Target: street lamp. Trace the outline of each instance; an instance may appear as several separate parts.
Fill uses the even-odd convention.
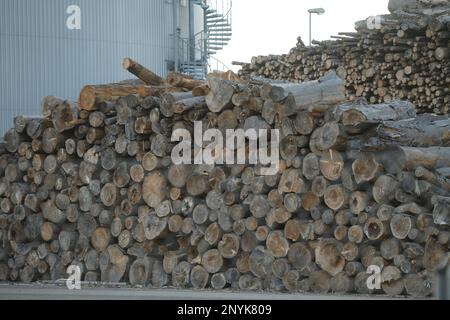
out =
[[[321,15],[325,13],[325,9],[321,8],[313,8],[315,9],[310,9],[308,10],[309,14],[309,44],[311,47],[312,43],[312,14],[314,14]]]

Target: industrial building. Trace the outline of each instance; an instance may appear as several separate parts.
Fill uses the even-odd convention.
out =
[[[123,58],[128,57],[135,59],[159,75],[164,76],[171,70],[180,70],[202,78],[207,70],[209,55],[222,48],[230,38],[231,32],[231,1],[175,0],[60,0],[1,0],[0,5],[0,93],[2,99],[2,115],[0,123],[0,131],[3,135],[16,114],[40,115],[40,102],[44,96],[51,95],[67,98],[75,101],[83,85],[117,82],[131,77],[119,67]]]

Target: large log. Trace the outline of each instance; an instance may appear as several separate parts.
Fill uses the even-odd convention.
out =
[[[199,87],[205,84],[205,82],[201,80],[196,80],[186,75],[174,72],[170,72],[168,76],[167,77],[167,81],[171,86],[183,88],[189,90],[193,90],[197,87]]]
[[[167,90],[163,87],[153,87],[146,85],[135,85],[113,84],[108,85],[90,85],[86,86],[81,90],[78,102],[79,108],[89,111],[94,109],[97,103],[112,101],[116,101],[123,97],[130,95],[136,95],[142,97],[154,96]]]
[[[80,123],[78,119],[78,113],[77,106],[67,101],[57,106],[53,112],[51,117],[55,130],[59,133],[72,129]]]
[[[429,169],[438,169],[450,166],[450,148],[442,147],[416,148],[412,147],[394,146],[376,154],[380,162],[388,172],[394,174],[399,173],[404,170],[413,171],[419,167],[423,167]]]
[[[208,76],[207,81],[209,86],[211,90],[206,97],[206,103],[210,111],[216,113],[220,112],[224,109],[232,105],[231,100],[236,91],[235,84],[228,80],[223,80],[217,77],[213,76]]]
[[[154,86],[162,85],[165,83],[164,79],[154,73],[141,65],[138,63],[129,58],[125,58],[123,61],[123,68],[131,73],[141,80],[145,82],[148,85],[156,85]]]
[[[172,117],[174,113],[175,109],[174,106],[177,102],[188,99],[193,99],[193,97],[192,93],[188,92],[168,92],[161,95],[160,111],[164,116],[168,117]],[[197,101],[198,96],[196,99],[189,101]],[[180,107],[177,108],[180,109]]]
[[[346,104],[335,107],[332,111],[333,117],[335,121],[339,121],[346,126],[356,126],[365,122],[376,123],[387,121],[396,121],[415,118],[416,116],[416,109],[414,105],[407,101],[394,101],[389,103],[373,105],[361,104]]]
[[[289,116],[295,113],[305,111],[316,113],[320,113],[324,112],[330,107],[345,101],[345,94],[344,82],[337,76],[335,72],[331,72],[317,81],[312,81],[299,84],[282,84],[268,85],[266,91],[263,95],[264,98],[271,99],[276,102],[280,102],[285,99],[286,99],[290,93],[295,99],[295,103],[290,110],[285,113],[285,115]]]
[[[377,129],[377,135],[383,143],[389,144],[402,145],[412,147],[424,147],[439,146],[444,147],[450,145],[450,119],[447,117],[438,117],[430,115],[419,115],[418,117],[406,120],[392,122],[390,121],[382,123]]]

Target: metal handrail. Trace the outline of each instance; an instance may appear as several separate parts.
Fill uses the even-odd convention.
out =
[[[184,38],[180,37],[179,39],[182,45],[182,50],[179,51],[182,52],[189,52],[188,48],[189,49],[192,48],[198,52],[201,53],[202,57],[206,54],[205,50],[203,47],[203,39],[199,39],[200,47],[203,49],[200,49],[196,46],[191,45],[190,40],[189,38]],[[209,56],[209,59],[214,61],[216,64],[218,70],[223,69],[220,71],[229,70],[230,70],[229,65],[228,67],[225,63],[218,59],[212,56]],[[206,61],[208,66],[208,70],[212,70],[212,66],[211,61]],[[181,57],[182,59],[181,58],[182,63],[189,62],[190,62],[189,59],[185,59],[185,57]],[[197,35],[202,34],[204,33],[203,31],[196,34]],[[219,64],[220,66],[222,68],[219,68]]]
[[[206,73],[213,69],[213,65],[215,65],[217,70],[223,71],[231,69],[223,62],[209,54],[209,49],[207,41],[211,34],[205,24],[204,30],[199,32],[194,35],[193,39],[185,38],[181,38],[178,34],[179,49],[179,64],[186,64],[201,63],[204,65]],[[232,26],[232,0],[204,0],[201,2],[203,10],[212,9],[224,18],[223,21]],[[222,21],[218,21],[210,25],[213,27]],[[196,59],[197,53],[200,53],[200,59]],[[194,51],[194,57],[190,56]]]

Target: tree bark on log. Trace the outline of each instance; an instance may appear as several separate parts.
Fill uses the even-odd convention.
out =
[[[395,174],[405,170],[412,171],[421,166],[427,169],[438,169],[450,166],[450,148],[440,147],[419,148],[396,146],[376,154],[380,162],[389,173]]]
[[[418,117],[406,120],[391,122],[392,121],[383,122],[377,129],[377,134],[381,141],[386,144],[404,145],[410,147],[423,147],[440,146],[445,147],[450,145],[450,120],[446,117],[439,117],[428,115],[419,115]]]
[[[162,85],[165,83],[164,79],[154,73],[141,65],[138,63],[129,58],[125,58],[123,61],[123,68],[134,75],[138,78],[143,81],[148,85],[153,85],[157,86]]]
[[[135,85],[113,84],[107,85],[90,85],[86,86],[81,90],[78,102],[79,107],[83,110],[92,111],[98,103],[109,101],[116,101],[123,97],[130,95],[136,95],[142,97],[154,96],[165,91],[165,87],[153,87],[145,85]]]
[[[208,76],[207,78],[208,86],[210,87],[210,91],[206,98],[206,103],[210,111],[214,113],[218,113],[231,105],[232,98],[236,91],[234,85],[231,81],[227,80],[223,80],[214,76]]]
[[[204,81],[200,80],[196,80],[186,75],[174,72],[171,72],[167,77],[167,81],[171,86],[183,88],[189,90],[193,90],[197,87],[199,87],[205,84]]]
[[[306,82],[302,84],[277,84],[272,86],[272,87],[264,97],[279,102],[287,98],[290,93],[295,98],[295,106],[293,106],[292,110],[288,110],[285,115],[289,116],[295,113],[305,111],[316,113],[323,113],[331,106],[341,103],[345,101],[345,93],[344,82],[337,76],[335,72],[331,72],[319,80],[315,81]],[[279,91],[284,89],[284,93],[276,94],[275,91]]]
[[[405,101],[394,101],[390,103],[373,105],[363,105],[345,104],[337,107],[332,111],[334,120],[342,122],[344,126],[355,126],[365,123],[363,122],[378,123],[388,121],[397,121],[414,118],[416,117],[416,111],[415,107],[412,103]]]

